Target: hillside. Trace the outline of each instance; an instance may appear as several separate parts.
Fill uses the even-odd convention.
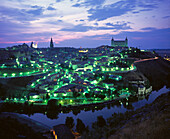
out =
[[[168,87],[170,87],[170,62],[161,58],[159,58],[159,59],[147,61],[136,63],[135,66],[136,66],[138,71],[142,73],[143,73],[144,76],[148,78],[150,82],[153,87],[153,90],[158,90],[164,86],[165,84]]]
[[[169,119],[170,119],[169,113],[170,105],[169,106],[170,98],[170,91],[164,94],[163,94],[157,98],[154,102],[136,110],[137,111],[127,111],[123,114],[124,113],[113,113],[111,117],[107,119],[107,121],[102,120],[95,122],[92,124],[92,128],[89,132],[85,132],[82,136],[83,139],[87,139],[85,138],[91,139],[95,138],[102,139],[100,138],[106,139],[104,138],[115,139],[143,139],[147,138],[156,139],[168,139],[170,136],[169,127],[170,123]]]
[[[169,127],[170,123],[169,118],[170,118],[169,113],[170,104],[169,106],[170,98],[170,92],[167,93],[162,95],[156,99],[153,103],[142,108],[137,110],[126,123],[125,125],[113,135],[108,138],[111,139],[117,139],[122,138],[120,139],[129,138],[136,138],[141,139],[145,138],[160,139],[168,139],[170,136]]]

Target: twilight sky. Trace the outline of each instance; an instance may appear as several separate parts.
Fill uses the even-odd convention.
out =
[[[38,43],[38,47],[49,47],[49,43],[51,36],[55,43],[55,47],[65,46],[76,47],[96,47],[102,45],[110,45],[111,36],[115,39],[123,39],[127,36],[129,42],[129,46],[138,47],[142,49],[161,48],[170,48],[170,0],[0,0],[0,47],[5,47],[28,42],[29,46],[31,41]]]

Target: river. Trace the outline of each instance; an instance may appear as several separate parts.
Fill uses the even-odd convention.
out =
[[[40,113],[36,113],[30,116],[23,114],[22,115],[30,118],[34,120],[42,123],[52,128],[55,125],[62,124],[66,123],[65,122],[66,117],[73,117],[76,126],[76,119],[78,118],[82,120],[85,125],[91,127],[92,123],[96,121],[98,116],[102,116],[101,115],[106,119],[112,116],[112,114],[117,113],[123,113],[127,111],[129,111],[132,109],[127,109],[123,104],[119,106],[108,107],[107,106],[100,110],[91,111],[93,110],[87,111],[81,110],[81,112],[76,115],[75,114],[74,115],[72,111],[68,113],[59,113],[57,119],[51,119],[47,117],[47,115]],[[152,91],[148,96],[142,97],[136,97],[135,100],[137,102],[128,102],[128,106],[129,105],[133,106],[134,111],[135,110],[144,106],[144,105],[152,103],[156,98],[162,94],[167,92],[170,91],[170,89],[167,89],[165,85],[163,88],[158,91]]]

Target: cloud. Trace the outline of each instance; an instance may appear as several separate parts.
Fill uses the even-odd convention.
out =
[[[111,23],[106,23],[107,26],[115,26]]]
[[[74,7],[89,7],[90,6],[91,7],[99,5],[101,5],[106,1],[104,0],[84,0],[83,2],[77,3],[71,6]]]
[[[64,28],[59,31],[64,31],[79,32],[85,32],[91,30],[122,30],[131,29],[131,27],[126,24],[128,23],[118,23],[116,24],[106,23],[107,26],[102,26],[98,27],[100,26],[95,27],[91,26],[86,26],[81,24],[74,26],[71,28]],[[99,24],[94,23],[97,25]]]
[[[51,24],[54,25],[63,24],[63,21],[61,20],[57,20],[55,21],[48,21],[43,23],[47,24]]]
[[[75,26],[74,26],[71,28],[64,28],[59,31],[65,31],[78,32],[85,32],[94,28],[90,26],[84,26],[80,24]]]
[[[61,2],[63,0],[56,0],[56,2]]]
[[[35,5],[33,6],[30,7],[32,8],[39,8],[39,6]]]
[[[104,20],[108,18],[116,16],[120,16],[127,13],[128,12],[134,10],[135,5],[130,2],[121,1],[117,2],[113,4],[102,7],[92,8],[88,10],[88,13],[92,15],[88,16],[89,18],[89,20],[97,20],[99,21]],[[131,0],[134,1],[136,0]]]
[[[76,4],[72,5],[72,7],[80,7],[82,5],[80,4]]]
[[[0,32],[0,36],[2,37],[6,37],[4,36],[10,34],[14,34],[21,33],[19,32],[23,29],[28,29],[27,23],[26,25],[22,24],[20,24],[13,22],[7,21],[5,18],[4,21],[0,21],[0,28],[1,26]]]
[[[0,40],[0,43],[4,42],[2,43],[4,43],[8,42],[7,43],[11,42],[12,43],[19,42],[23,41],[22,42],[26,41],[25,42],[27,41],[28,42],[34,41],[39,42],[44,42],[49,40],[50,38],[51,37],[56,35],[56,33],[51,32],[35,33],[26,33],[16,32],[16,30],[14,30],[10,31],[10,32],[6,34],[2,32],[2,35],[0,31],[0,36],[3,35],[3,40]],[[21,39],[22,37],[22,41]]]
[[[104,0],[85,0],[85,2],[83,4],[87,6],[89,6],[100,5],[104,3]]]
[[[131,27],[126,24],[128,23],[118,23],[120,22],[116,23],[118,24],[106,23],[106,26],[111,26],[115,29],[120,30],[133,29]]]
[[[140,12],[138,13],[145,11],[152,11],[152,9],[143,9],[138,11]]]
[[[170,16],[163,16],[165,17],[161,17],[164,19],[170,18]]]
[[[99,21],[104,20],[111,17],[119,16],[129,13],[127,12],[138,13],[144,11],[150,11],[154,9],[158,8],[158,1],[153,2],[145,0],[141,1],[143,2],[136,0],[121,0],[119,1],[114,3],[110,5],[100,6],[95,7],[88,10],[88,14],[89,12],[90,16],[88,16],[90,21],[94,20],[98,20]],[[137,9],[139,9],[140,7],[140,10],[136,10]],[[136,11],[134,11],[135,9]]]
[[[43,9],[42,7],[38,6],[32,6],[32,9],[30,10],[24,9],[20,9],[8,7],[4,7],[0,6],[0,14],[4,15],[2,16],[6,15],[4,16],[8,17],[12,18],[11,17],[15,20],[18,20],[23,22],[35,20],[37,16],[38,16],[42,15],[44,10]]]
[[[98,23],[94,23],[94,25],[98,26]]]
[[[147,27],[145,28],[141,28],[141,30],[147,30],[152,31],[157,29],[153,27]]]
[[[33,14],[31,15],[36,16],[42,15],[43,11],[44,11],[42,7],[41,7],[34,9],[30,10],[26,11],[28,10],[22,10],[25,12],[29,14]]]
[[[50,6],[46,9],[49,10],[56,10],[56,9]]]
[[[157,4],[151,4],[153,5],[149,4],[146,4],[142,3],[144,4],[139,4],[139,7],[147,8],[148,9],[152,9],[157,8]]]
[[[131,12],[134,14],[141,13],[138,11],[133,11],[135,12]]]
[[[27,18],[27,14],[23,11],[25,10],[20,10],[15,8],[1,7],[0,5],[0,12],[3,16],[4,15],[8,17],[11,17],[18,20],[30,20],[30,19],[29,15]]]

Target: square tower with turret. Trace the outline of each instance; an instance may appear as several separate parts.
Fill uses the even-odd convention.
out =
[[[112,36],[111,42],[111,46],[114,47],[128,47],[128,41],[127,36],[125,40],[117,40],[115,41]]]

